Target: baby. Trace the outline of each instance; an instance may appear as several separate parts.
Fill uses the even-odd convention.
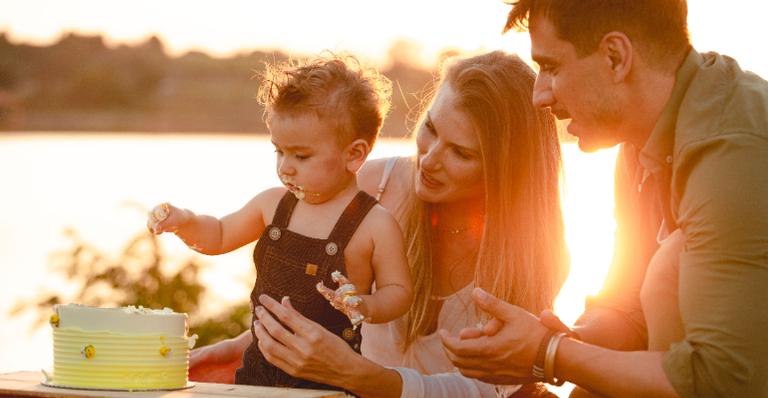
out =
[[[287,295],[295,309],[344,339],[353,349],[359,352],[361,339],[357,325],[362,321],[381,323],[396,319],[408,311],[412,300],[412,284],[405,254],[402,233],[396,220],[370,196],[357,187],[356,173],[370,153],[388,106],[389,82],[372,70],[361,67],[354,58],[333,56],[295,66],[281,65],[268,67],[258,96],[266,108],[266,120],[277,157],[277,173],[284,186],[260,192],[240,209],[220,219],[202,215],[164,203],[150,211],[148,226],[154,233],[173,232],[193,249],[205,254],[222,254],[258,240],[254,253],[257,276],[251,296],[252,307],[259,305],[258,297],[264,293],[278,300]],[[236,373],[235,383],[242,384],[328,389],[333,387],[292,377],[269,363],[260,352],[256,335],[244,355],[243,365]],[[336,291],[326,286],[341,285]]]

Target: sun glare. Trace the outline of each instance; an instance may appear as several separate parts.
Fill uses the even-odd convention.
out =
[[[555,310],[562,320],[569,324],[573,323],[583,311],[585,296],[597,293],[601,287],[610,262],[614,240],[615,222],[613,210],[613,178],[614,164],[618,147],[587,154],[580,151],[576,144],[565,144],[563,148],[564,168],[563,191],[563,205],[566,239],[571,258],[571,268],[569,276],[555,303]]]

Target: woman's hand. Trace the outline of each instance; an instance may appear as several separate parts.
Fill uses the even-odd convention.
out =
[[[292,307],[287,296],[279,303],[266,295],[261,295],[258,300],[263,306],[256,307],[255,311],[258,318],[254,323],[254,328],[260,350],[268,361],[292,376],[351,389],[348,384],[351,373],[356,367],[364,359],[350,348],[343,340],[318,324],[304,317]],[[287,326],[290,330],[282,326],[280,322]]]

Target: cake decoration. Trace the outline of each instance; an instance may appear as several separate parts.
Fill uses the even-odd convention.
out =
[[[96,353],[95,347],[94,346],[89,344],[90,345],[85,346],[81,351],[82,356],[87,359],[90,359],[94,357]]]
[[[60,319],[57,313],[55,313],[51,315],[49,319],[49,323],[54,327],[59,327]]]
[[[171,353],[172,349],[171,348],[166,346],[162,346],[159,351],[161,356],[164,357],[169,357]]]

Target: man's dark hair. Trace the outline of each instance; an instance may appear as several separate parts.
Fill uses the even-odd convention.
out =
[[[628,36],[643,58],[653,65],[664,67],[677,66],[680,56],[691,47],[687,27],[687,0],[519,0],[514,3],[508,17],[504,32],[511,29],[524,30],[531,28],[531,22],[536,23],[536,19],[544,17],[552,23],[560,38],[573,44],[579,56],[584,56],[594,52],[605,34],[614,31],[621,32]]]

